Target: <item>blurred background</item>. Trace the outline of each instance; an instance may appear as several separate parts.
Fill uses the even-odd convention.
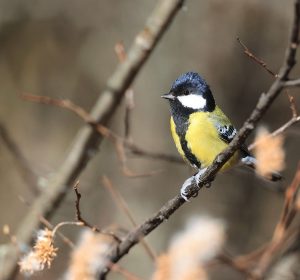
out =
[[[78,130],[84,124],[78,117],[64,109],[24,101],[20,97],[21,92],[69,99],[87,110],[91,108],[118,62],[114,49],[116,43],[122,41],[127,49],[155,6],[156,1],[84,0],[23,1],[19,0],[0,0],[0,120],[23,153],[31,168],[41,179],[48,178],[59,168]],[[294,1],[222,0],[201,1],[188,0],[138,76],[133,86],[135,107],[132,113],[132,136],[135,143],[147,150],[177,155],[169,130],[169,105],[159,97],[168,90],[175,77],[186,71],[197,71],[209,82],[218,104],[239,128],[255,105],[260,94],[268,89],[273,79],[267,72],[244,55],[241,47],[236,40],[237,35],[259,57],[263,58],[271,69],[277,71],[282,63],[290,29]],[[270,239],[281,210],[283,201],[283,195],[263,188],[268,184],[249,172],[236,169],[219,175],[211,188],[202,190],[197,198],[186,204],[146,239],[158,255],[167,250],[172,236],[183,228],[191,217],[202,215],[210,216],[223,220],[226,225],[226,248],[233,254],[247,253]],[[125,215],[118,209],[101,181],[103,174],[110,178],[128,204],[137,222],[141,223],[178,192],[181,184],[193,171],[185,165],[129,155],[128,166],[137,173],[161,171],[153,176],[142,178],[128,178],[122,174],[113,145],[105,139],[98,153],[80,176],[81,206],[84,215],[88,221],[101,227],[116,223],[130,230],[131,226]],[[0,226],[9,225],[13,234],[29,207],[22,200],[31,201],[35,198],[30,187],[25,183],[16,165],[15,159],[1,140],[0,145]],[[146,280],[154,272],[154,265],[141,246],[136,246],[119,264]],[[285,137],[286,168],[283,172],[285,179],[280,186],[288,185],[295,171],[299,157],[299,125],[289,129]],[[272,131],[290,119],[291,114],[287,97],[282,93],[261,122]],[[60,279],[69,265],[70,248],[58,239],[59,253],[51,268],[40,273],[31,279]],[[50,220],[54,224],[75,219],[74,192],[70,192]],[[222,266],[212,271],[212,279],[244,279],[242,275]],[[120,135],[124,135],[124,101],[109,126]],[[74,241],[80,232],[80,228],[63,228],[64,233]],[[117,273],[111,273],[108,279],[123,279]],[[299,78],[299,64],[291,75]],[[8,243],[8,237],[0,234],[1,243]],[[299,94],[295,100],[299,107]],[[17,279],[25,279],[20,274]]]

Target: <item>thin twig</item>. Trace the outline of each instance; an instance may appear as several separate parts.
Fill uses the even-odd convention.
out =
[[[243,43],[239,37],[237,37],[237,40],[239,44],[243,47],[244,51],[244,52],[248,57],[252,59],[257,63],[263,67],[266,71],[274,77],[277,78],[278,76],[275,72],[268,68],[267,64],[261,59],[257,57],[254,53],[249,50],[247,46]]]
[[[294,10],[294,18],[291,35],[284,60],[279,72],[278,77],[273,83],[267,93],[261,94],[257,104],[250,116],[245,122],[242,127],[227,148],[217,156],[213,163],[206,171],[203,175],[198,186],[191,186],[186,197],[190,198],[197,194],[200,188],[204,185],[212,181],[220,169],[225,163],[234,153],[238,149],[253,130],[259,121],[284,87],[284,83],[288,78],[289,74],[296,62],[295,59],[299,36],[300,10],[299,8],[300,0],[296,0]],[[134,230],[128,234],[126,238],[119,244],[113,248],[108,256],[111,262],[116,262],[122,258],[133,246],[139,242],[141,236],[146,236],[160,225],[163,221],[167,219],[180,207],[186,202],[180,195],[178,195],[167,202],[158,212],[148,219]],[[109,271],[109,267],[100,274],[99,279],[105,279],[105,277]]]
[[[125,110],[124,123],[125,131],[124,136],[127,141],[132,142],[131,125],[131,113],[135,106],[134,101],[134,92],[132,87],[131,87],[129,88],[128,88],[125,94]],[[121,63],[125,61],[127,57],[126,51],[124,46],[122,42],[120,42],[115,45],[115,52],[118,58]]]
[[[126,278],[124,279],[131,280],[142,280],[142,279],[135,275],[130,272],[119,265],[114,263],[109,263],[108,265],[112,271],[116,272],[123,276],[124,277]]]
[[[55,226],[52,230],[52,234],[54,237],[57,231],[58,233],[59,228],[60,228],[67,225],[71,225],[80,226],[80,227],[84,225],[83,224],[82,222],[68,221],[63,221],[65,222],[61,222],[56,225]]]
[[[75,247],[75,245],[69,238],[59,231],[57,231],[57,235],[61,238],[64,243],[68,245],[71,249],[74,249]],[[40,219],[41,223],[43,224],[48,228],[52,230],[54,229],[54,226],[45,218],[41,216]]]
[[[296,209],[296,205],[295,205],[300,185],[300,163],[299,161],[298,167],[293,180],[291,184],[287,190],[286,189],[285,198],[285,204],[282,213],[281,217],[276,227],[274,232],[273,239],[275,241],[281,239],[283,235],[287,229],[290,225],[295,215]]]
[[[126,93],[125,100],[126,98],[126,104],[124,120],[125,132],[125,139],[130,142],[132,142],[131,123],[131,113],[135,106],[134,101],[134,93],[132,89],[133,88],[129,88]]]
[[[299,228],[292,230],[290,228],[291,224],[295,217],[296,213],[299,209],[296,204],[297,197],[300,186],[300,162],[299,164],[293,180],[289,187],[286,189],[284,206],[279,220],[274,230],[272,239],[257,249],[245,255],[233,257],[227,254],[221,254],[207,266],[217,265],[220,261],[236,270],[248,275],[249,279],[263,279],[267,270],[269,270],[271,265],[278,256],[280,252],[284,252],[283,248],[288,244],[290,247],[292,242],[298,242],[297,237],[300,232]]]
[[[288,94],[290,105],[290,107],[292,112],[292,116],[293,118],[297,118],[298,114],[299,115],[297,111],[295,100],[293,96],[289,95]]]
[[[41,96],[29,94],[22,94],[21,97],[26,100],[33,102],[60,107],[68,110],[74,113],[79,117],[85,122],[92,126],[99,134],[108,139],[112,142],[115,148],[116,154],[119,160],[123,174],[128,177],[140,177],[151,176],[155,174],[160,171],[154,171],[145,173],[141,173],[137,174],[129,169],[126,164],[127,159],[125,153],[124,146],[132,153],[136,155],[143,156],[155,159],[163,160],[171,162],[179,163],[183,163],[183,160],[178,157],[162,153],[156,152],[150,152],[145,150],[141,148],[137,145],[127,139],[121,137],[111,130],[103,125],[99,124],[81,107],[71,101],[67,99],[56,99],[46,96]]]
[[[70,248],[74,248],[75,245],[74,244],[71,240],[62,233],[59,231],[58,230],[58,235],[60,236],[64,243],[66,243]],[[51,224],[49,220],[48,220],[44,217],[43,216],[39,216],[40,222],[45,226],[50,229],[52,229],[54,228],[53,224]],[[31,205],[23,196],[18,196],[19,199],[22,203],[28,207]]]
[[[79,181],[77,181],[74,185],[74,189],[76,196],[75,206],[76,210],[76,217],[77,221],[81,222],[83,226],[90,228],[93,232],[95,232],[103,234],[110,236],[115,239],[115,241],[119,242],[121,241],[119,237],[117,237],[114,233],[105,231],[100,229],[94,225],[91,224],[84,219],[81,214],[80,207],[80,203],[81,195],[79,191],[78,192]]]
[[[297,114],[296,105],[294,101],[294,97],[289,94],[287,90],[286,89],[286,93],[288,97],[290,103],[290,107],[292,111],[292,118],[286,123],[271,134],[270,137],[273,137],[284,132],[285,130],[299,121],[300,119]],[[254,53],[250,51],[246,45],[241,41],[239,37],[237,37],[237,40],[239,44],[243,47],[244,51],[244,52],[249,58],[254,60],[254,61],[260,65],[270,74],[276,79],[279,75],[277,74],[268,68],[267,64],[261,59],[257,57]],[[249,146],[249,150],[253,149],[256,144],[257,143],[253,143],[253,144]],[[289,81],[285,81],[284,83],[284,87],[287,87],[287,83],[289,83]]]
[[[284,86],[287,87],[299,87],[300,85],[300,79],[297,79],[293,80],[289,80],[284,83]]]
[[[126,202],[118,191],[114,187],[111,181],[108,177],[104,176],[103,175],[102,180],[103,184],[110,193],[116,204],[122,212],[126,215],[133,226],[136,227],[137,225],[133,216]],[[153,261],[157,260],[156,259],[156,255],[154,251],[145,239],[142,239],[141,242],[142,246],[144,247],[146,252]]]
[[[89,228],[93,231],[98,233],[102,232],[97,227],[92,225],[84,219],[82,217],[80,209],[80,203],[81,195],[78,190],[79,182],[80,181],[77,181],[74,186],[74,191],[76,195],[75,207],[76,209],[76,217],[77,221],[82,222],[83,225]]]
[[[288,128],[297,123],[300,122],[300,116],[297,111],[295,102],[294,101],[294,97],[288,94],[292,116],[290,120],[267,136],[268,137],[275,137],[285,132]],[[248,146],[248,149],[251,151],[257,144],[257,142],[255,142]]]
[[[35,196],[39,194],[39,190],[37,186],[37,181],[38,179],[36,174],[31,168],[29,162],[28,162],[20,148],[14,140],[7,129],[6,128],[4,124],[0,122],[0,137],[14,159],[15,160],[16,168],[19,172],[23,179],[29,189],[33,194]]]

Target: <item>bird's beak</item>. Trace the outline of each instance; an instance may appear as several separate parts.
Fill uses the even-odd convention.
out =
[[[161,96],[161,97],[166,99],[173,100],[175,99],[175,96],[170,92],[168,93],[167,93]]]

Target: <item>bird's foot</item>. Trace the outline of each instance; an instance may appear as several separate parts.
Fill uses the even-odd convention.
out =
[[[195,176],[193,175],[184,182],[180,190],[181,197],[186,201],[190,201],[189,200],[187,196],[188,192],[189,192],[189,188],[193,185],[196,184]]]
[[[200,169],[197,173],[186,180],[183,184],[180,191],[181,196],[185,201],[189,201],[188,197],[187,197],[190,187],[192,187],[194,185],[198,187],[199,189],[200,190],[199,186],[198,186],[202,175],[203,175],[206,170],[206,168],[202,168],[204,169]],[[191,196],[193,197],[197,197],[198,193],[197,191],[196,193]],[[211,183],[207,184],[204,186],[208,187],[211,185],[209,184]]]

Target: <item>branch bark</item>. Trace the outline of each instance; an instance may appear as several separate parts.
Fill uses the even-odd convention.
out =
[[[99,123],[106,125],[112,117],[126,90],[130,85],[162,36],[183,4],[183,0],[160,0],[149,17],[143,29],[136,37],[133,44],[129,50],[127,59],[118,65],[115,71],[109,79],[107,83],[106,88],[101,94],[91,112],[91,116]],[[17,230],[16,235],[19,244],[27,244],[31,241],[33,232],[39,225],[39,215],[48,216],[57,208],[64,198],[67,190],[72,188],[73,183],[83,170],[92,157],[96,154],[99,145],[103,137],[100,135],[88,125],[85,125],[79,132],[74,140],[64,161],[53,178],[50,179],[44,191],[34,202]],[[1,279],[7,279],[12,278],[15,271],[18,259],[18,251],[11,245],[1,265],[3,269],[1,273]]]
[[[291,34],[283,63],[279,71],[277,78],[270,87],[267,93],[262,93],[255,108],[248,119],[244,123],[242,127],[230,144],[224,151],[217,156],[213,163],[202,176],[199,186],[191,186],[188,193],[187,197],[191,198],[196,195],[201,187],[213,180],[219,170],[241,145],[254,129],[258,122],[271,105],[275,99],[280,93],[284,87],[289,74],[296,62],[295,58],[298,45],[299,37],[300,11],[300,0],[296,0],[294,4],[294,17]],[[131,248],[141,240],[141,238],[147,235],[159,226],[163,221],[168,219],[173,213],[185,203],[185,200],[179,195],[170,200],[155,214],[140,225],[134,230],[128,234],[126,238],[120,243],[112,248],[112,249],[108,255],[108,260],[115,263],[121,259],[124,255],[128,253]],[[104,279],[109,271],[109,267],[105,267],[107,268],[99,273],[99,279]]]

